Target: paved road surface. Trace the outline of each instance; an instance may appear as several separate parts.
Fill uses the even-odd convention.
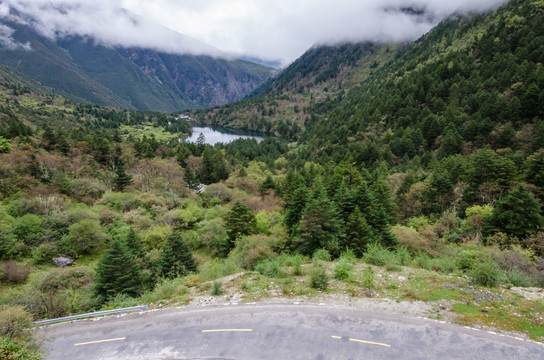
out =
[[[317,306],[285,305],[245,305],[241,306],[169,309],[94,320],[86,320],[47,326],[41,330],[48,340],[49,359],[55,360],[104,359],[172,359],[277,359],[281,360],[294,359],[441,359],[468,359],[517,360],[544,359],[544,346],[534,343],[428,320],[407,318],[394,314],[379,313],[350,308]]]

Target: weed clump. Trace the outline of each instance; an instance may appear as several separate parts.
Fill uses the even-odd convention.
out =
[[[219,296],[223,294],[224,291],[223,291],[221,282],[217,281],[215,281],[212,285],[211,295],[215,296]]]
[[[320,290],[326,290],[328,286],[329,278],[327,274],[325,269],[321,266],[314,266],[310,272],[310,283],[311,287]]]
[[[490,261],[485,261],[475,266],[469,273],[470,276],[474,285],[477,285],[489,287],[496,287],[500,283],[501,277],[501,272],[498,268],[496,264]]]

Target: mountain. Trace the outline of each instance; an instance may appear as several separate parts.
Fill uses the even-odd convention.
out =
[[[442,158],[456,154],[469,154],[486,145],[496,149],[508,148],[526,155],[538,149],[544,139],[542,120],[544,115],[544,6],[541,0],[513,0],[494,12],[452,16],[413,43],[401,45],[355,44],[314,47],[280,74],[257,90],[255,97],[197,114],[199,119],[209,123],[272,132],[284,137],[299,140],[295,156],[302,162],[311,159],[337,162],[350,156],[358,164],[372,167],[384,161],[391,166],[403,164],[415,157],[422,159]]]
[[[383,161],[393,165],[405,164],[411,159],[440,159],[457,154],[469,154],[485,146],[512,152],[520,152],[519,156],[528,156],[543,145],[544,91],[544,3],[534,0],[512,0],[493,13],[453,16],[398,53],[394,60],[369,77],[340,101],[331,101],[326,106],[331,110],[307,126],[299,141],[306,146],[301,158],[308,157],[334,161],[352,156],[357,163],[372,166]]]
[[[387,44],[365,43],[314,46],[275,77],[270,79],[253,92],[247,99],[216,108],[198,112],[195,116],[204,123],[241,128],[270,133],[289,138],[295,138],[305,129],[305,125],[311,117],[326,110],[321,106],[333,99],[341,99],[352,89],[390,61],[402,46],[397,44]]]
[[[21,72],[54,89],[56,93],[78,101],[135,109],[173,111],[194,108],[214,106],[243,98],[250,93],[272,74],[274,69],[243,60],[214,58],[210,56],[178,55],[162,53],[153,50],[130,48],[114,48],[98,44],[92,38],[77,36],[64,37],[54,40],[42,36],[31,27],[3,19],[2,24],[14,31],[12,37],[16,43],[25,46],[15,46],[5,43],[0,48],[0,62]]]

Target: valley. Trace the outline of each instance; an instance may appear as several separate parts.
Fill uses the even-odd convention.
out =
[[[451,15],[415,41],[349,42],[314,46],[280,72],[243,60],[174,54],[131,48],[112,48],[74,37],[51,41],[19,23],[11,36],[42,54],[31,58],[24,48],[1,48],[0,54],[0,148],[0,353],[31,359],[43,358],[43,350],[28,329],[34,320],[146,304],[152,309],[144,318],[163,308],[187,307],[191,309],[237,303],[246,310],[266,304],[304,304],[313,308],[322,304],[389,312],[389,317],[420,317],[456,325],[496,332],[537,342],[535,359],[544,339],[544,209],[544,5],[541,0],[511,0],[496,9]],[[203,132],[218,126],[263,137],[212,138]],[[350,358],[353,354],[340,343],[323,348],[326,358]],[[336,336],[393,344],[393,339],[363,337],[341,330]],[[124,349],[122,343],[107,345],[127,358],[140,340]],[[56,267],[51,260],[61,254],[75,260],[72,266]],[[516,342],[509,355],[513,359],[528,350]],[[506,346],[492,338],[496,350]],[[445,349],[459,349],[452,343],[444,343]],[[89,337],[72,343],[100,340]],[[276,333],[272,325],[263,334]],[[207,355],[219,356],[225,348]],[[197,121],[193,125],[181,113]]]

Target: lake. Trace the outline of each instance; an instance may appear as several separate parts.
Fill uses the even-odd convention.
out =
[[[228,143],[241,138],[248,139],[254,138],[258,142],[262,141],[265,138],[254,133],[238,129],[230,129],[219,127],[212,127],[192,126],[192,136],[187,139],[188,142],[196,143],[197,140],[201,133],[204,135],[206,144],[213,145],[220,142],[224,143]]]

